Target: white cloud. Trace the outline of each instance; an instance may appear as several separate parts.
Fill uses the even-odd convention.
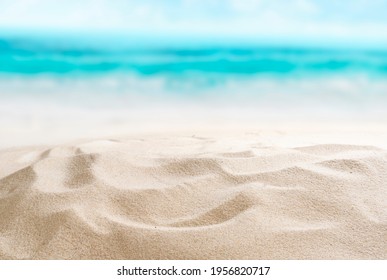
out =
[[[255,12],[258,10],[256,9],[262,8],[263,4],[264,4],[262,0],[229,0],[229,4],[232,9],[237,12],[248,13]]]
[[[48,28],[110,30],[122,30],[130,32],[159,33],[196,33],[208,35],[219,35],[261,37],[279,36],[290,37],[335,38],[365,40],[387,40],[387,1],[379,0],[370,1],[360,0],[327,1],[319,0],[296,0],[292,1],[280,0],[275,1],[269,0],[143,0],[82,0],[0,0],[0,28]]]

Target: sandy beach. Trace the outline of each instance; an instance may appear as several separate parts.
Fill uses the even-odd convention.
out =
[[[147,133],[139,133],[124,137],[110,137],[68,141],[58,144],[8,147],[0,150],[0,259],[387,259],[387,152],[383,145],[387,132],[379,130],[351,133],[343,129],[328,133],[311,124],[303,132],[299,129],[242,129],[223,132],[213,130]]]
[[[310,0],[284,1],[254,0],[94,1],[4,0],[0,5],[0,279],[111,279],[123,276],[140,276],[150,279],[175,275],[188,279],[212,276],[267,276],[271,279],[387,279],[387,106],[387,1],[332,1]]]

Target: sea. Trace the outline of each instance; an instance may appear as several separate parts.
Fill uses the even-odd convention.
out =
[[[92,36],[38,36],[32,35],[0,36],[0,101],[4,104],[15,99],[25,101],[25,107],[35,102],[55,101],[59,106],[63,104],[86,107],[135,110],[144,106],[176,108],[188,103],[215,111],[220,108],[238,107],[253,112],[261,112],[265,115],[287,114],[300,117],[315,115],[325,118],[340,116],[349,119],[358,117],[386,118],[387,104],[387,50],[350,47],[321,47],[309,44],[289,45],[285,44],[216,42],[202,44],[193,40],[167,40],[160,37],[153,40],[128,36],[116,38]]]

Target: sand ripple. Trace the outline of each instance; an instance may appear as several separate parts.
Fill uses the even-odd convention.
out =
[[[276,148],[242,145],[239,150],[224,146],[216,139],[195,137],[175,139],[148,140],[141,139],[93,141],[58,147],[33,147],[4,150],[0,154],[0,258],[7,259],[261,259],[387,259],[387,152],[371,146],[323,145],[289,148]]]

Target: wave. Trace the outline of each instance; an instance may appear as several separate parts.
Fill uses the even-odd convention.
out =
[[[160,75],[182,75],[195,73],[204,74],[237,75],[249,76],[254,75],[317,75],[363,73],[370,75],[385,76],[387,72],[387,52],[381,51],[351,51],[302,48],[266,47],[247,47],[243,48],[229,47],[212,47],[178,48],[168,47],[136,47],[136,41],[132,46],[124,48],[108,48],[103,45],[81,46],[59,43],[54,40],[47,41],[36,39],[0,39],[0,73],[22,74],[26,75],[48,73],[59,75],[74,74],[96,74],[116,72],[129,72],[147,76]]]

